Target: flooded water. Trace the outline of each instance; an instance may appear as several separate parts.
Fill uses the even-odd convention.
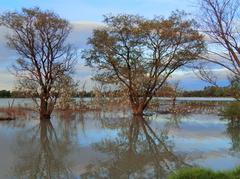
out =
[[[15,98],[17,99],[11,98],[0,98],[0,107],[7,106],[13,104],[14,106],[23,105],[30,106],[34,104],[34,102],[29,98]],[[205,97],[178,97],[176,100],[180,102],[183,101],[204,101],[221,102],[225,102],[234,101],[234,98],[224,97],[213,97],[209,98]],[[171,98],[161,97],[159,98],[153,98],[155,99],[166,100],[164,101],[172,100]],[[89,101],[92,99],[90,98],[84,98],[84,101]],[[75,98],[76,102],[77,101],[81,100],[79,98]]]
[[[121,178],[166,178],[173,171],[178,168],[195,166],[199,166],[211,168],[215,170],[230,169],[240,165],[240,125],[221,118],[214,114],[191,114],[183,116],[179,116],[167,114],[160,114],[145,118],[134,118],[130,117],[129,113],[117,112],[103,112],[99,113],[95,112],[66,114],[55,113],[50,121],[41,122],[37,119],[21,119],[13,121],[4,121],[0,122],[0,144],[1,148],[0,157],[0,178],[92,178],[112,178],[116,179]]]

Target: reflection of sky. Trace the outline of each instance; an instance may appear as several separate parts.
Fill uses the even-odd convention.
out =
[[[168,134],[170,138],[173,142],[175,146],[174,151],[188,152],[200,151],[202,152],[215,151],[220,151],[228,149],[231,147],[231,140],[227,137],[225,133],[226,121],[220,121],[218,116],[212,115],[193,115],[186,118],[183,118],[180,123],[180,128],[175,128],[170,126],[169,132]],[[169,121],[168,117],[166,115],[165,117],[159,118],[152,122],[154,128],[158,128],[164,129],[165,124]]]
[[[78,142],[80,145],[81,146],[87,146],[101,141],[107,139],[105,140],[111,139],[109,140],[116,138],[119,131],[115,130],[105,129],[89,129],[87,128],[84,130],[88,131],[84,134],[82,133],[78,133],[77,139],[78,137]]]
[[[232,146],[231,145],[229,138],[225,137],[224,138],[208,137],[204,139],[192,138],[186,138],[175,136],[177,137],[170,138],[170,141],[172,138],[175,148],[176,151],[189,152],[200,151],[198,152],[216,151],[225,151],[223,150],[228,149]]]
[[[12,98],[13,99],[9,98],[4,98],[0,99],[0,107],[8,107],[8,105],[13,103],[14,106],[22,105],[21,106],[27,105],[32,106],[33,104],[34,103],[32,99],[28,98],[23,98],[25,99],[21,98],[14,99]]]
[[[80,148],[81,147],[88,147],[92,144],[99,142],[106,139],[111,139],[116,138],[118,133],[119,133],[119,129],[114,129],[116,130],[106,128],[102,128],[102,125],[99,120],[96,120],[93,115],[89,115],[85,121],[85,118],[83,123],[78,123],[75,130],[77,130],[77,134],[76,137],[77,141],[76,141]],[[57,133],[61,131],[62,130],[58,125],[58,119],[55,118],[58,116],[53,116],[55,117],[52,121],[52,122]],[[83,125],[84,122],[84,127]],[[64,124],[67,125],[69,124]]]
[[[186,153],[187,157],[190,158],[190,161],[197,165],[204,167],[208,167],[215,170],[224,169],[231,169],[239,165],[240,165],[240,158],[237,156],[240,155],[236,152],[230,152],[232,145],[231,139],[227,136],[226,131],[227,121],[219,120],[220,117],[216,115],[192,115],[182,118],[180,124],[179,123],[180,129],[170,125],[169,122],[169,115],[164,115],[153,119],[152,123],[151,123],[154,128],[162,129],[166,129],[166,124],[168,123],[169,130],[168,134],[169,140],[173,142],[174,146],[174,151],[178,153]],[[237,153],[238,155],[232,155]]]
[[[155,122],[154,120],[152,126],[164,129],[167,122],[170,128],[168,133],[171,138],[174,142],[176,147],[175,150],[180,151],[192,151],[197,150],[201,151],[216,150],[221,150],[225,148],[230,148],[230,140],[225,134],[226,121],[221,121],[218,116],[214,115],[192,115],[185,118],[181,119],[180,125],[179,123],[180,128],[171,127],[171,123],[169,121],[169,115],[161,118],[157,118]]]
[[[201,167],[211,168],[215,170],[220,170],[224,168],[224,170],[229,170],[234,168],[240,164],[240,158],[238,158],[225,154],[227,155],[225,155],[214,157],[208,156],[210,157],[204,160],[198,160],[194,162],[199,164],[197,165],[203,166]]]

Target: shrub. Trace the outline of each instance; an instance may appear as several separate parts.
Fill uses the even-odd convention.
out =
[[[222,116],[229,119],[240,119],[240,102],[238,101],[234,102],[232,102],[227,105],[222,112]]]

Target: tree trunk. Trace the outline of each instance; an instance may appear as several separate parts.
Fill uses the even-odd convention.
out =
[[[48,109],[48,105],[49,105],[47,101],[46,101],[44,97],[41,97],[40,100],[41,100],[40,103],[40,120],[49,120],[51,115],[51,113]]]
[[[133,104],[132,107],[132,111],[134,116],[143,116],[143,113],[144,109],[142,104],[136,105]]]
[[[175,109],[176,105],[176,96],[174,96],[173,99],[172,104],[172,108]]]

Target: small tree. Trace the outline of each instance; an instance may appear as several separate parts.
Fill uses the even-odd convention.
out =
[[[70,108],[72,104],[73,105],[76,104],[76,100],[72,97],[77,93],[78,82],[77,84],[71,77],[67,76],[65,76],[64,78],[63,76],[61,83],[59,85],[58,89],[60,90],[59,95],[60,93],[59,98],[57,103],[57,107],[62,110],[66,110]]]
[[[61,18],[53,12],[47,11],[42,11],[38,8],[32,9],[22,9],[22,12],[8,12],[1,16],[1,23],[12,31],[7,37],[9,47],[13,48],[19,54],[19,58],[13,67],[19,82],[20,86],[33,96],[40,98],[39,110],[40,114],[40,119],[49,119],[61,91],[60,87],[63,79],[70,75],[73,69],[73,64],[75,55],[74,51],[70,45],[65,44],[65,42],[71,29],[69,22]]]
[[[176,104],[177,98],[179,94],[180,90],[179,87],[180,89],[180,81],[175,81],[177,82],[172,83],[171,88],[172,86],[172,90],[173,90],[171,95],[172,99],[172,108],[175,109],[176,108]]]
[[[157,18],[150,20],[137,16],[133,15],[106,16],[104,21],[106,25],[105,27],[94,31],[93,35],[88,42],[91,47],[90,49],[85,51],[83,56],[86,60],[89,66],[97,68],[98,72],[94,78],[97,80],[117,85],[119,88],[124,87],[128,89],[128,94],[132,109],[134,115],[142,115],[143,111],[147,106],[156,91],[165,83],[168,78],[175,70],[197,58],[204,48],[203,38],[194,28],[194,21],[190,20],[184,20],[184,13],[174,13],[167,19],[161,18]]]
[[[233,76],[230,80],[230,87],[232,94],[233,97],[239,102],[240,102],[240,76]]]

